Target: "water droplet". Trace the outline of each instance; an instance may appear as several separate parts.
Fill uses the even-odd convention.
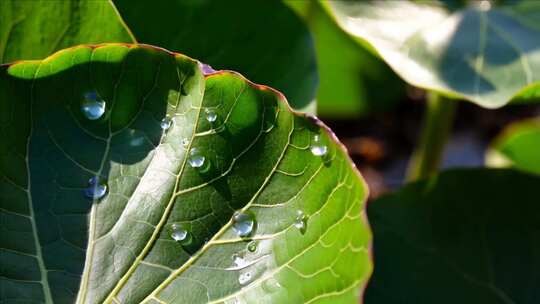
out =
[[[100,179],[99,177],[95,176],[91,178],[90,178],[88,182],[87,186],[84,190],[84,194],[87,198],[95,200],[104,197],[107,192],[107,184]]]
[[[81,110],[83,114],[87,119],[92,120],[96,120],[102,117],[105,111],[106,103],[95,91],[91,91],[84,94],[84,98],[81,104]]]
[[[245,284],[249,283],[252,278],[252,276],[251,272],[245,272],[240,274],[238,280],[241,285],[245,285]]]
[[[251,235],[255,229],[256,225],[255,217],[252,213],[248,212],[238,212],[233,215],[233,228],[236,232],[239,237],[247,237]]]
[[[187,147],[188,146],[190,141],[189,140],[188,138],[182,138],[181,142],[184,147]]]
[[[207,109],[209,108],[205,109],[206,117],[207,121],[211,122],[212,123],[216,121],[217,119],[217,113],[212,109]]]
[[[248,261],[241,255],[237,253],[234,253],[232,257],[234,264],[234,268],[240,268],[240,269],[245,267],[248,266]]]
[[[273,293],[277,292],[281,288],[281,284],[275,278],[271,277],[270,278],[262,282],[262,287],[266,292]]]
[[[202,168],[205,162],[205,156],[201,154],[199,150],[196,148],[192,148],[190,151],[188,161],[190,166],[194,168]]]
[[[133,147],[137,147],[143,145],[145,141],[144,133],[141,132],[133,129],[129,129],[131,130],[128,130],[129,141],[129,145]]]
[[[168,117],[166,117],[161,120],[160,125],[161,129],[165,131],[169,129],[171,127],[173,120]]]
[[[315,135],[313,138],[310,148],[311,151],[313,155],[318,156],[325,156],[328,150],[327,146],[323,143],[319,135]]]
[[[191,233],[180,225],[178,224],[174,224],[172,225],[171,226],[171,232],[170,236],[176,241],[180,243],[182,245],[187,245],[191,243],[192,238]]]
[[[256,241],[251,241],[247,246],[247,250],[250,252],[255,252],[257,249],[258,245]]]
[[[297,210],[297,215],[294,224],[295,227],[303,234],[306,232],[307,226],[308,217],[305,215],[303,211],[299,210]]]

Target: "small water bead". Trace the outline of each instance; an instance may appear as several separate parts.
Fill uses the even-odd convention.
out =
[[[183,245],[187,245],[191,243],[192,238],[191,235],[188,230],[182,227],[182,226],[178,224],[175,224],[171,225],[171,232],[170,236],[176,241]]]
[[[181,142],[183,146],[183,147],[187,147],[189,145],[190,141],[188,138],[182,138]]]
[[[199,150],[196,148],[192,148],[189,153],[188,162],[191,167],[196,168],[202,168],[205,163],[205,156],[201,154]]]
[[[212,123],[216,121],[217,119],[217,113],[212,109],[207,109],[209,108],[205,109],[206,117],[207,121]]]
[[[232,257],[234,264],[234,268],[245,268],[249,264],[247,260],[241,255],[237,253],[234,253]]]
[[[251,272],[245,272],[240,274],[238,280],[241,285],[244,285],[250,282],[252,278],[252,276]]]
[[[311,151],[313,155],[318,156],[324,156],[328,152],[328,148],[327,147],[322,141],[320,135],[314,135],[310,148]]]
[[[84,98],[81,104],[81,110],[83,114],[87,119],[92,120],[96,120],[102,117],[105,112],[106,103],[95,91],[91,91],[84,94]]]
[[[248,251],[253,253],[254,252],[257,250],[258,245],[256,241],[250,241],[252,242],[248,243],[247,248]]]
[[[252,213],[248,212],[238,212],[233,215],[233,228],[239,237],[247,237],[252,234],[256,227],[256,222],[255,217]]]
[[[84,194],[87,198],[92,199],[94,200],[99,199],[105,196],[107,192],[107,184],[100,179],[99,177],[95,176],[91,178],[90,178],[88,182],[87,186],[84,190]]]
[[[297,210],[297,214],[295,219],[294,226],[303,234],[306,232],[307,226],[308,217],[305,215],[303,211],[299,210]]]
[[[168,117],[166,117],[161,120],[160,125],[161,129],[165,131],[169,129],[172,125],[173,120]]]
[[[282,287],[280,283],[275,278],[271,277],[270,278],[263,282],[262,283],[262,288],[266,291],[270,293],[274,293],[278,291]]]

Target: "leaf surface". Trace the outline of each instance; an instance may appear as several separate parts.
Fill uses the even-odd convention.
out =
[[[438,1],[429,1],[416,3],[408,1],[331,1],[324,2],[331,11],[342,28],[362,42],[366,41],[403,79],[413,85],[469,100],[485,108],[498,108],[517,98],[521,99],[531,97],[531,92],[536,92],[540,77],[540,54],[538,50],[540,46],[540,1],[520,1],[504,6],[494,7],[487,1],[472,1],[474,5],[453,11]]]
[[[79,46],[59,52],[42,61],[26,61],[0,67],[0,101],[0,204],[0,264],[1,302],[6,303],[73,303],[76,297],[78,303],[262,303],[356,303],[372,268],[369,250],[371,236],[363,211],[367,188],[342,147],[319,121],[291,111],[282,95],[273,89],[251,83],[237,73],[224,71],[203,76],[200,63],[185,56],[149,46],[107,44],[96,46]],[[235,212],[244,212],[255,221],[235,221]],[[247,237],[239,237],[238,230],[244,231],[250,227]]]
[[[540,177],[506,169],[465,169],[448,171],[428,180],[412,184],[394,194],[382,198],[369,204],[368,213],[374,234],[375,271],[367,289],[365,303],[388,304],[400,303],[431,304],[477,303],[506,304],[512,303],[531,304],[540,302],[540,262],[540,245],[538,236],[540,231],[540,207],[538,203],[538,188]]]

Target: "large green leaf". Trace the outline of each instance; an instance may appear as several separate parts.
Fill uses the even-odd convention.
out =
[[[368,212],[374,235],[375,271],[366,293],[366,303],[383,304],[395,303],[406,304],[453,304],[458,303],[469,304],[529,304],[540,303],[540,208],[538,197],[539,177],[510,170],[484,169],[451,170],[429,180],[409,185],[399,192],[370,203]]]
[[[323,117],[328,117],[340,119],[347,118],[356,118],[360,116],[366,116],[375,112],[390,110],[398,104],[404,95],[404,84],[383,61],[358,44],[336,24],[317,1],[305,1],[289,0],[285,2],[302,16],[313,34],[317,55],[317,60],[320,82],[317,94],[317,114]]]
[[[470,1],[473,5],[456,11],[438,1],[420,1],[416,3],[407,1],[329,1],[325,3],[333,13],[339,24],[349,33],[363,42],[367,41],[376,51],[400,76],[413,85],[467,99],[486,108],[497,108],[506,104],[523,90],[534,92],[540,79],[540,51],[540,1],[511,1],[511,5],[490,8],[490,1]]]
[[[269,85],[283,91],[294,108],[314,113],[317,81],[317,70],[312,38],[304,23],[286,6],[281,1],[249,0],[222,1],[206,0],[187,1],[183,0],[161,1],[151,1],[113,0],[125,21],[139,42],[157,45],[197,58],[217,69],[230,69],[240,72],[253,81]]]
[[[95,47],[81,46],[62,51],[42,61],[30,61],[4,66],[0,70],[0,186],[0,302],[5,303],[72,303],[77,296],[78,303],[261,303],[356,303],[372,267],[369,251],[371,236],[363,211],[367,188],[343,148],[320,122],[309,117],[292,112],[281,94],[267,87],[253,84],[234,72],[219,72],[203,76],[200,63],[185,56],[142,45],[102,45]],[[233,214],[239,211],[249,220],[237,222]],[[235,227],[245,232],[252,232],[248,237],[239,237]],[[98,183],[89,182],[97,176]]]
[[[489,149],[486,158],[487,165],[498,167],[513,167],[530,172],[540,174],[540,119],[531,119],[515,123],[506,128],[503,132],[493,143]]]
[[[89,44],[107,42],[136,42],[124,26],[115,9],[108,0],[85,0],[61,1],[39,0],[28,1],[10,0],[0,0],[0,63],[5,63],[23,59],[41,59],[58,50],[71,46],[85,43]]]

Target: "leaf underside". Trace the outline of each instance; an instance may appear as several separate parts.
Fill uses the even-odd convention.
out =
[[[253,84],[234,72],[220,72],[203,76],[198,61],[149,46],[108,44],[96,46],[80,46],[62,51],[42,61],[28,61],[0,67],[0,134],[3,143],[0,147],[0,285],[0,302],[5,303],[101,303],[266,303],[356,303],[372,268],[369,250],[371,236],[363,211],[367,189],[342,147],[319,122],[291,111],[283,96],[270,88]],[[239,238],[232,227],[231,215],[238,210],[251,212],[256,218],[254,233],[248,238]],[[105,101],[105,112],[98,120],[88,120],[81,111],[83,95],[93,91]],[[96,176],[109,187],[105,197],[91,201],[82,194],[90,179]],[[193,241],[187,244],[175,242],[170,236],[173,223],[185,227]],[[187,156],[194,147],[205,157],[205,171],[190,166]],[[328,149],[324,156],[315,156],[310,149],[315,139]],[[300,210],[307,217],[305,234],[295,225]],[[160,127],[163,117],[174,121],[166,131]],[[208,118],[208,110],[218,116],[212,123]]]
[[[514,99],[537,99],[538,84],[540,80],[540,51],[540,1],[521,1],[516,4],[491,8],[479,6],[473,6],[452,12],[444,8],[442,4],[435,1],[424,3],[415,3],[407,1],[330,1],[326,3],[340,25],[350,34],[363,41],[367,41],[376,51],[400,76],[413,85],[466,99],[486,108],[499,108]]]
[[[412,184],[394,194],[382,198],[369,204],[368,213],[374,235],[374,259],[377,263],[373,277],[367,289],[365,303],[381,304],[408,303],[423,304],[453,304],[457,303],[470,304],[486,303],[493,304],[531,304],[540,302],[540,222],[540,207],[538,203],[538,188],[540,177],[505,169],[463,169],[447,171],[429,180]]]

